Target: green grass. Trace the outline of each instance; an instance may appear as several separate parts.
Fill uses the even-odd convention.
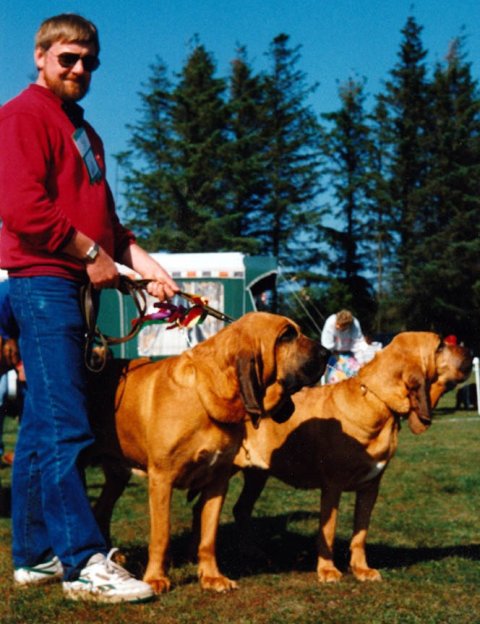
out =
[[[264,554],[253,558],[243,554],[233,522],[231,510],[241,487],[241,475],[232,480],[222,519],[218,542],[218,553],[222,571],[239,582],[240,590],[223,595],[201,592],[196,577],[196,567],[188,558],[191,508],[183,492],[175,492],[172,522],[172,591],[149,604],[108,606],[73,604],[64,601],[59,586],[18,591],[12,585],[10,518],[0,517],[0,624],[148,623],[163,624],[224,623],[247,624],[353,624],[445,624],[480,623],[480,544],[478,515],[480,508],[480,420],[475,412],[454,412],[454,392],[442,398],[432,428],[422,436],[414,437],[406,425],[402,428],[398,452],[386,472],[372,519],[368,551],[370,564],[380,569],[384,580],[380,583],[360,583],[347,574],[339,584],[318,585],[315,572],[315,540],[318,522],[319,491],[294,490],[272,478],[254,510],[253,533]],[[113,522],[113,541],[126,553],[130,570],[141,575],[147,559],[148,525],[146,480],[135,476],[116,509]],[[353,509],[353,495],[345,493],[341,504],[336,549],[337,564],[345,573]],[[89,493],[95,499],[101,483],[101,473],[92,469],[88,473]],[[16,428],[14,420],[7,418],[6,448],[13,448]],[[0,470],[1,485],[8,487],[11,469]]]

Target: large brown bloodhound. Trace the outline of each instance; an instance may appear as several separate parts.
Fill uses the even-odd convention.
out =
[[[245,528],[257,500],[270,474],[297,488],[321,488],[320,530],[317,571],[319,582],[336,582],[343,576],[333,563],[333,550],[339,501],[343,491],[356,491],[353,535],[350,546],[350,569],[358,580],[381,580],[380,571],[368,567],[365,550],[367,531],[383,473],[396,450],[401,419],[407,419],[412,433],[423,433],[431,423],[432,410],[442,394],[464,380],[470,373],[473,358],[465,347],[445,345],[437,334],[426,332],[406,332],[398,335],[353,377],[336,384],[304,389],[294,397],[295,411],[287,423],[281,426],[266,421],[258,431],[247,425],[247,435],[235,460],[235,466],[244,470],[244,488],[234,508],[235,519]]]
[[[144,578],[158,592],[168,591],[170,584],[167,574],[167,553],[170,530],[170,501],[173,488],[189,489],[201,494],[197,505],[200,527],[200,540],[198,548],[198,570],[202,588],[225,592],[236,587],[236,583],[222,575],[217,566],[215,546],[219,518],[235,456],[243,439],[247,420],[256,428],[263,417],[272,417],[277,423],[287,420],[293,411],[291,395],[304,386],[315,383],[323,373],[329,353],[322,346],[303,335],[297,325],[285,317],[263,312],[248,313],[204,342],[179,355],[155,362],[145,359],[127,361],[111,360],[101,374],[93,374],[91,414],[106,475],[105,486],[96,504],[96,514],[103,532],[108,535],[113,506],[127,484],[131,467],[141,468],[148,473],[151,529],[148,564]]]

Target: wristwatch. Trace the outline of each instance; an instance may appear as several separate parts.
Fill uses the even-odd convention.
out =
[[[87,263],[90,263],[94,262],[99,253],[99,245],[95,242],[87,251],[84,257],[84,261]]]

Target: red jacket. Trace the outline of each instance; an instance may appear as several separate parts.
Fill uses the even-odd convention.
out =
[[[115,212],[113,197],[106,181],[103,144],[91,126],[84,123],[102,179],[92,183],[86,166],[72,137],[76,129],[62,108],[62,100],[48,89],[33,83],[15,98],[0,108],[0,216],[3,222],[0,234],[0,266],[8,270],[12,276],[57,276],[80,280],[85,278],[84,264],[62,252],[62,248],[77,230],[92,238],[117,260],[134,238],[132,233],[121,225]]]

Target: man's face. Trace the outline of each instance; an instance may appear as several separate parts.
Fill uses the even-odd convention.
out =
[[[86,71],[80,58],[73,67],[68,68],[62,67],[58,59],[59,54],[77,54],[83,57],[89,55],[96,55],[96,50],[94,44],[67,43],[55,42],[47,51],[36,47],[34,55],[36,64],[39,71],[36,83],[49,89],[64,101],[77,101],[83,98],[88,91],[92,72]]]

